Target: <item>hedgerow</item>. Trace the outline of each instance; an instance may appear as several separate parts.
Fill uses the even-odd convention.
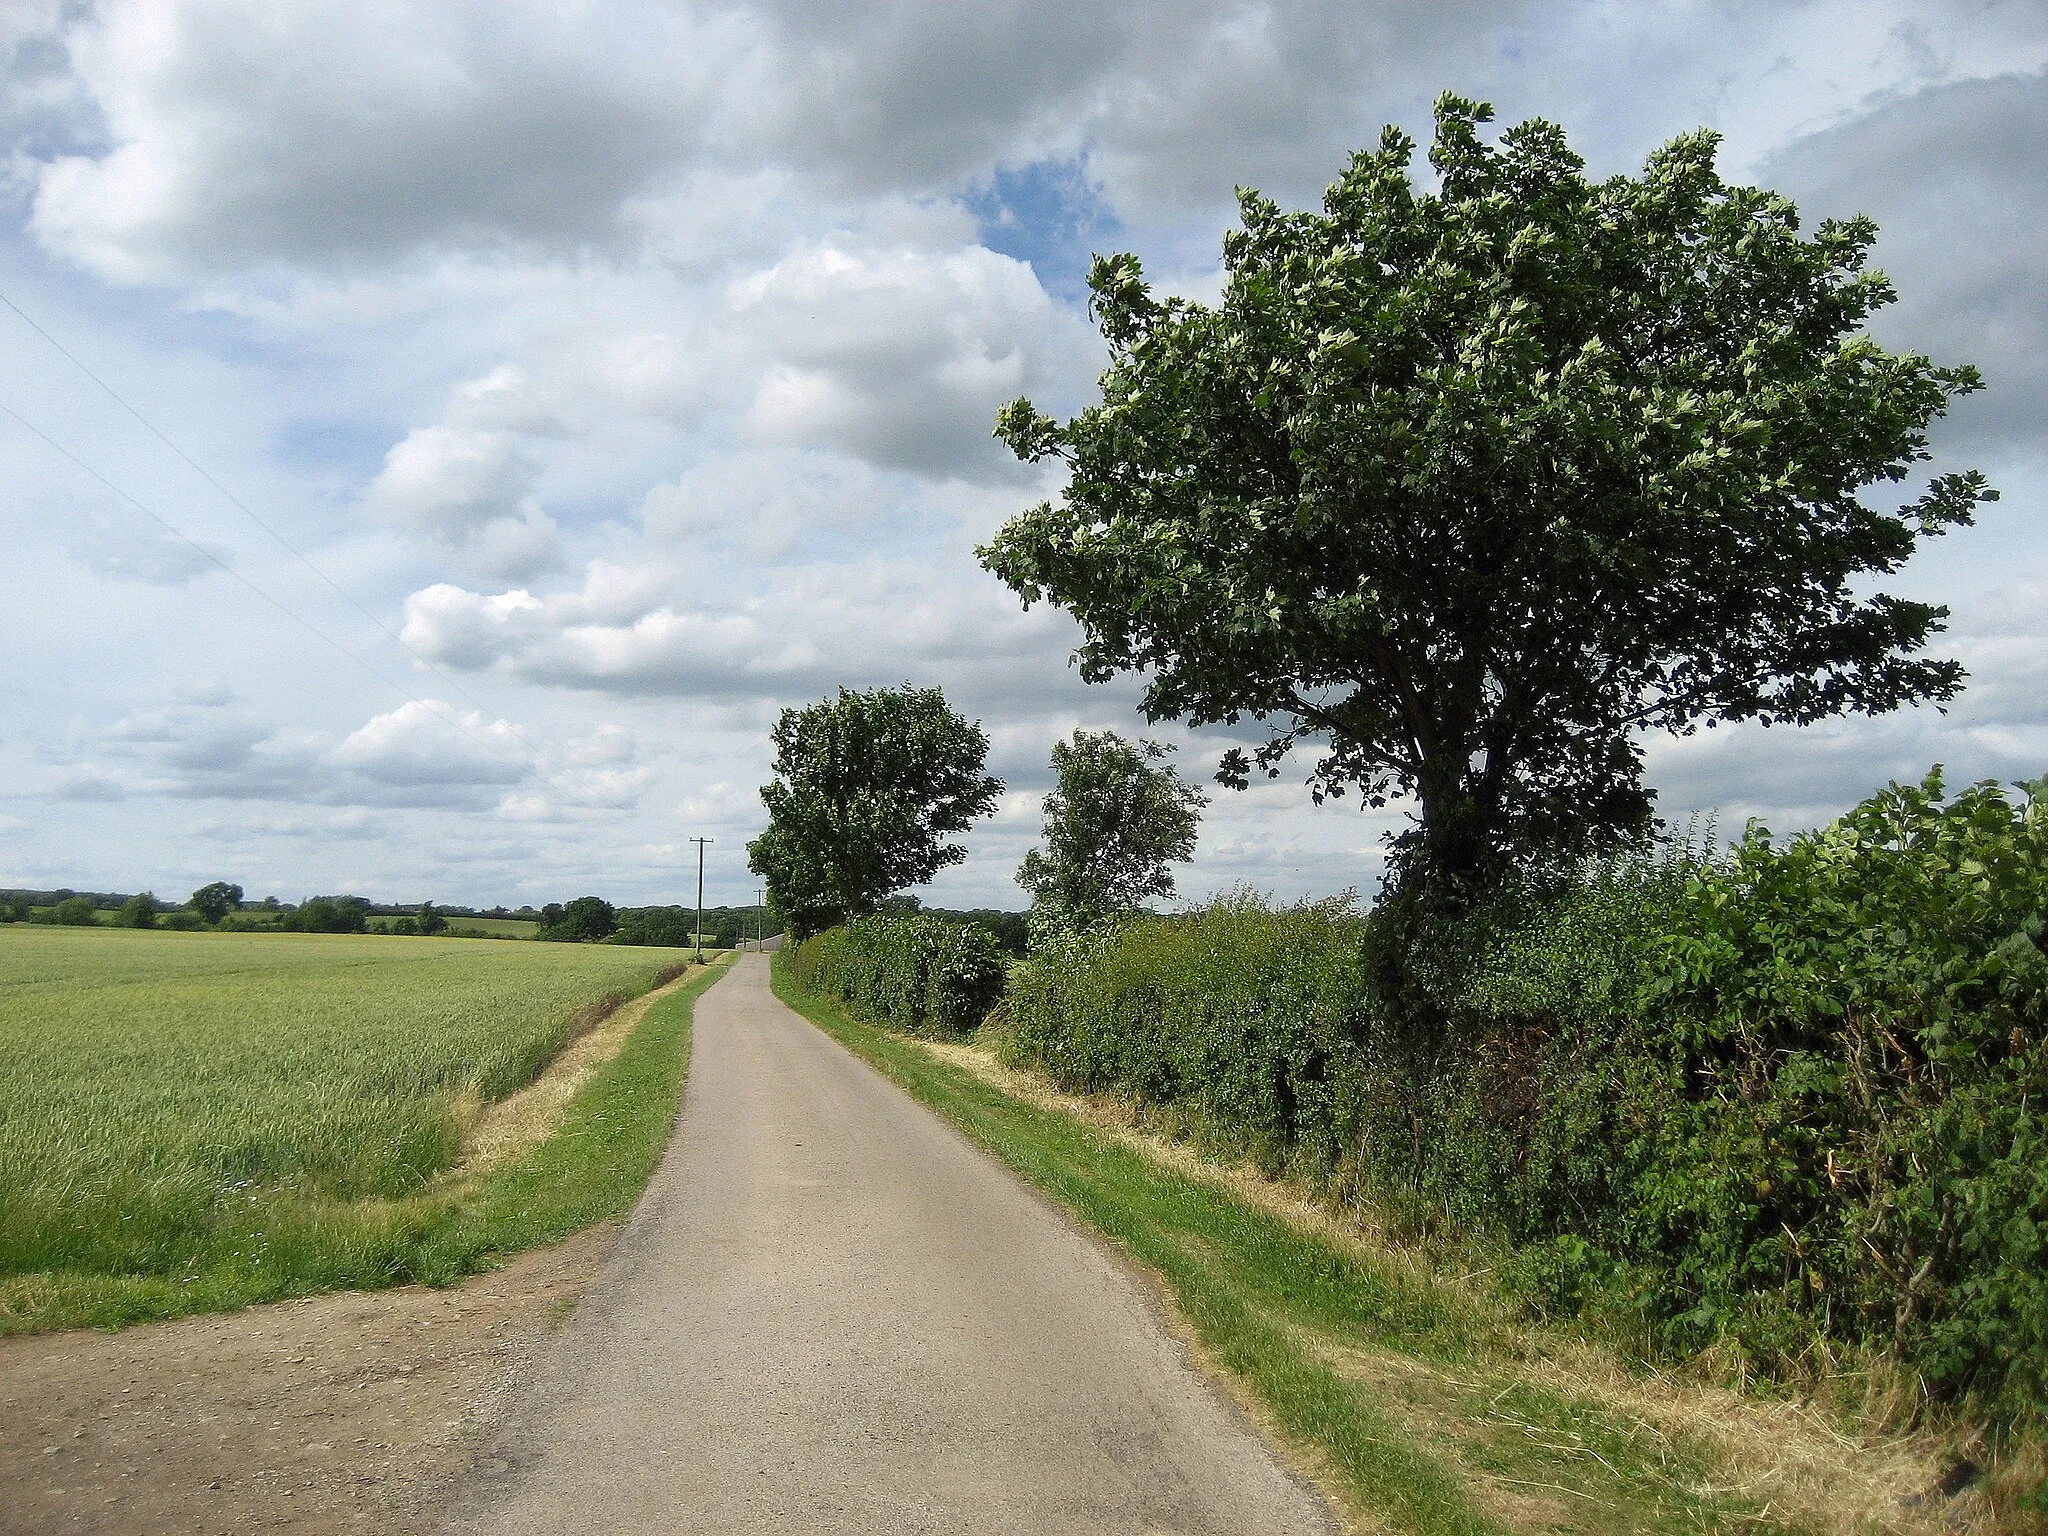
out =
[[[1148,918],[1052,941],[1014,975],[1002,1049],[1069,1087],[1188,1108],[1262,1157],[1503,1245],[1509,1274],[1548,1308],[1626,1307],[1652,1342],[1676,1354],[1732,1342],[1763,1368],[1792,1369],[1817,1342],[1848,1342],[1897,1354],[1941,1396],[1972,1399],[1994,1423],[2041,1422],[2048,1383],[2048,1157],[2039,1115],[2048,1094],[2048,785],[2009,798],[1989,783],[1947,798],[1936,775],[1918,787],[1894,786],[1828,827],[1779,845],[1755,828],[1723,857],[1673,855],[1594,870],[1546,894],[1531,891],[1419,941],[1338,902],[1275,910],[1244,894],[1177,918]]]
[[[807,938],[783,956],[783,972],[804,989],[835,996],[867,1016],[905,1030],[943,1032],[977,1027],[1002,996],[1005,968],[997,938],[983,927],[920,915],[864,917]]]

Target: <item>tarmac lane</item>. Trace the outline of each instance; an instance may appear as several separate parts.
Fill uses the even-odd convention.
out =
[[[767,956],[745,955],[696,1005],[688,1084],[673,1140],[634,1216],[504,1430],[451,1502],[444,1529],[459,1536],[816,1533],[1128,1533],[1132,1536],[1284,1536],[1337,1529],[1322,1497],[1286,1470],[1234,1406],[1192,1366],[1139,1279],[1120,1259],[979,1149],[771,996]]]

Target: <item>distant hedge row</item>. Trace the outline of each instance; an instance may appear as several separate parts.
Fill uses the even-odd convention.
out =
[[[784,952],[778,961],[783,973],[804,989],[838,997],[869,1018],[909,1031],[958,1031],[977,1027],[1002,997],[1006,967],[996,937],[983,927],[920,914],[866,917],[820,933]]]
[[[1269,1159],[1511,1245],[1508,1271],[1552,1307],[1627,1307],[1662,1345],[1680,1353],[1735,1339],[1763,1366],[1791,1366],[1818,1339],[1848,1340],[1897,1352],[1941,1394],[1973,1397],[1994,1421],[2041,1423],[2048,1400],[2048,1009],[2048,785],[2013,802],[1987,783],[1945,800],[1937,779],[1880,795],[1829,827],[1776,847],[1759,831],[1721,859],[1672,858],[1603,872],[1523,908],[1473,920],[1390,963],[1385,929],[1337,903],[1275,911],[1250,898],[1056,941],[1014,974],[1003,1049],[1069,1087],[1182,1106]]]

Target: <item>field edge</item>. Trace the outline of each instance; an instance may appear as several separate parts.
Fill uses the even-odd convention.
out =
[[[175,1278],[157,1275],[31,1274],[0,1278],[0,1338],[89,1327],[105,1330],[339,1291],[374,1291],[411,1283],[444,1286],[631,1210],[666,1148],[687,1079],[694,1002],[730,968],[730,954],[710,960],[701,974],[652,1004],[614,1054],[595,1068],[571,1096],[551,1134],[472,1178],[433,1183],[406,1200],[298,1204],[288,1209],[298,1265],[267,1275],[247,1269]]]

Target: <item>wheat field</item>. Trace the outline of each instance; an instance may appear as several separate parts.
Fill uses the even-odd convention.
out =
[[[645,948],[355,936],[187,933],[18,926],[0,930],[0,1332],[32,1321],[49,1295],[101,1289],[154,1300],[143,1311],[165,1311],[162,1287],[199,1287],[226,1299],[403,1278],[408,1242],[448,1213],[430,1194],[460,1151],[459,1105],[501,1096],[531,1079],[568,1040],[579,1013],[608,994],[637,995],[685,953]]]

